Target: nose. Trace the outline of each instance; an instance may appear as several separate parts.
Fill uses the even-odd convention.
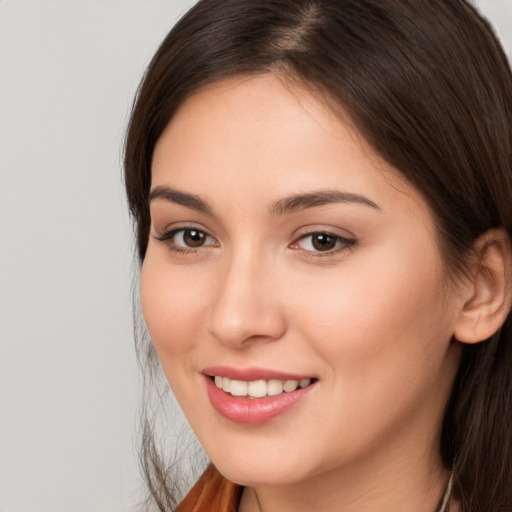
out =
[[[265,263],[255,255],[247,252],[225,262],[216,282],[217,286],[214,302],[210,310],[209,327],[210,334],[221,343],[232,348],[243,348],[258,342],[266,342],[280,339],[286,330],[286,322],[282,298],[276,273],[272,262]]]

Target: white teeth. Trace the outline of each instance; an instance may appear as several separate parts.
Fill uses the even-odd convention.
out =
[[[244,381],[232,380],[231,381],[230,392],[232,396],[247,396],[248,383]]]
[[[269,396],[273,396],[281,394],[283,391],[283,382],[279,380],[270,380],[268,383],[268,391],[267,391]]]
[[[296,380],[286,380],[284,383],[283,388],[285,392],[291,392],[296,390],[298,385],[298,381]]]
[[[237,380],[232,380],[226,377],[215,376],[214,381],[216,386],[225,392],[238,397],[261,398],[267,396],[275,396],[285,392],[292,392],[298,389],[305,388],[311,384],[311,379],[307,378],[299,380],[292,379],[283,381],[276,379],[272,379],[267,381],[263,380],[258,380],[249,382]]]
[[[231,390],[231,381],[229,378],[225,377],[223,377],[222,386],[223,391],[227,392],[228,394]]]
[[[310,385],[311,381],[311,379],[308,378],[300,380],[299,384],[300,388],[304,388]]]
[[[262,380],[252,381],[248,383],[248,396],[252,397],[257,398],[263,397],[267,395],[267,385],[266,381]]]

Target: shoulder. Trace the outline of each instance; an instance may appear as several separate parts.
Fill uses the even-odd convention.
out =
[[[209,512],[212,510],[219,512],[236,512],[238,507],[243,489],[244,488],[224,478],[211,463],[177,508],[177,512]]]

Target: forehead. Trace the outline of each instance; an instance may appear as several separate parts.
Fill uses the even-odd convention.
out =
[[[350,192],[379,197],[384,206],[395,203],[398,194],[404,204],[414,207],[425,206],[419,194],[392,168],[372,150],[348,119],[336,113],[309,90],[298,84],[278,76],[269,74],[250,77],[238,77],[213,84],[192,96],[182,105],[164,131],[155,148],[152,166],[152,186],[170,186],[211,197],[214,203],[217,199],[232,202],[247,192],[265,202],[273,201],[296,192],[303,192],[309,189],[342,188]]]

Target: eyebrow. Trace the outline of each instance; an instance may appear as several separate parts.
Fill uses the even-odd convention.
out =
[[[206,214],[212,216],[214,211],[208,202],[196,195],[178,191],[169,187],[159,186],[151,190],[149,198],[150,202],[157,199],[163,199],[171,202]]]
[[[375,202],[361,195],[334,190],[326,189],[328,190],[321,190],[295,195],[279,200],[273,204],[270,210],[272,215],[282,215],[299,211],[314,207],[330,204],[339,203],[352,203],[361,204],[375,209],[380,211],[381,209]]]
[[[270,212],[272,216],[283,215],[311,208],[329,204],[342,203],[350,203],[361,204],[375,209],[380,211],[381,209],[375,202],[362,195],[334,190],[327,189],[304,193],[300,193],[279,200],[272,204],[270,208]],[[213,209],[209,203],[197,195],[183,192],[164,186],[159,186],[151,190],[149,197],[150,201],[161,199],[204,213],[210,216],[214,215]]]

